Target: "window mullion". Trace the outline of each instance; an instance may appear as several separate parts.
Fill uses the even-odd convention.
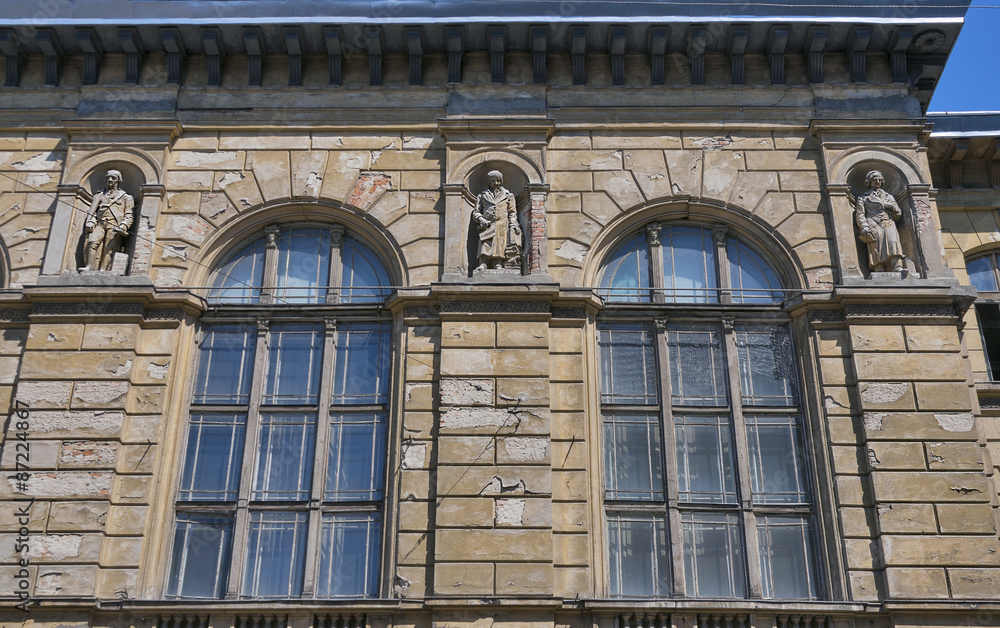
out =
[[[730,264],[728,258],[728,249],[726,245],[727,227],[724,225],[718,225],[713,228],[713,238],[716,251],[717,268],[719,285],[720,290],[719,297],[720,303],[732,303],[732,279],[730,271]]]
[[[276,225],[271,225],[265,228],[265,236],[264,265],[260,298],[260,303],[265,304],[269,304],[274,302],[274,294],[277,284],[278,249],[277,245],[279,234],[279,227]]]
[[[344,301],[342,288],[343,280],[343,248],[345,240],[345,233],[343,225],[334,225],[330,227],[331,235],[331,240],[330,261],[328,287],[326,295],[326,302],[329,304],[335,304]]]
[[[245,558],[245,548],[248,531],[248,503],[253,484],[260,425],[259,412],[266,369],[269,320],[259,320],[257,324],[257,335],[252,380],[247,418],[247,423],[237,504],[236,517],[234,524],[231,564],[226,596],[228,598],[238,597]]]
[[[723,320],[723,324],[731,401],[734,444],[739,477],[739,495],[744,533],[744,541],[749,579],[749,598],[762,598],[762,589],[759,553],[755,517],[752,507],[752,496],[746,426],[742,408],[742,398],[740,386],[739,365],[733,319],[728,318]]]
[[[313,467],[313,474],[309,506],[309,522],[303,591],[303,597],[313,597],[315,593],[316,575],[319,549],[322,514],[321,508],[324,500],[326,474],[329,457],[330,419],[330,400],[332,392],[333,362],[335,353],[336,319],[326,318],[324,322],[324,343],[322,357],[321,379],[318,402],[315,452],[316,462]]]
[[[648,259],[650,266],[650,280],[653,289],[652,294],[653,301],[657,303],[663,303],[665,300],[663,274],[663,250],[661,240],[661,225],[656,222],[647,225],[646,229],[647,233],[647,241]]]
[[[667,482],[667,521],[669,528],[669,547],[672,571],[671,578],[672,593],[674,597],[683,597],[685,593],[684,560],[682,542],[683,538],[678,507],[678,498],[679,488],[676,464],[676,438],[671,405],[672,395],[669,366],[668,345],[666,333],[667,318],[656,318],[657,351],[660,385],[660,404],[661,422],[663,434],[662,463]]]

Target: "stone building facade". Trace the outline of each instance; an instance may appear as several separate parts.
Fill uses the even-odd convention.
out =
[[[1000,222],[1000,121],[996,116],[926,117],[925,108],[963,21],[956,3],[781,8],[724,4],[493,3],[487,11],[468,3],[264,3],[78,0],[0,9],[4,85],[0,90],[0,402],[6,413],[0,489],[0,623],[11,625],[190,628],[585,627],[837,628],[1000,625],[1000,538],[997,531],[1000,388]],[[109,270],[88,265],[88,245],[111,251]],[[117,240],[91,234],[121,225]]]

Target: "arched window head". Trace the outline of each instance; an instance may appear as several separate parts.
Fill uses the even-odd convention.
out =
[[[783,298],[781,283],[776,272],[763,256],[737,237],[722,230],[699,226],[673,224],[661,225],[653,222],[645,231],[629,238],[614,250],[604,265],[599,284],[599,294],[611,302],[719,303],[754,303],[771,304],[780,302]],[[728,265],[728,274],[720,271]]]
[[[321,227],[309,225],[278,226],[274,225],[235,250],[213,273],[208,298],[213,303],[295,303],[379,303],[389,295],[391,282],[385,266],[371,249],[344,231],[340,226]]]
[[[975,304],[975,311],[980,329],[982,343],[987,365],[986,379],[993,382],[1000,381],[1000,297],[1000,268],[998,264],[997,253],[992,253],[967,261],[966,267],[971,285],[980,293]]]

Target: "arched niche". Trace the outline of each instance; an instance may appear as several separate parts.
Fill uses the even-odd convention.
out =
[[[42,275],[74,274],[84,265],[83,250],[85,243],[84,225],[90,212],[93,197],[105,187],[105,177],[108,170],[114,169],[122,173],[122,188],[135,199],[133,222],[124,250],[129,259],[127,275],[146,275],[148,268],[150,255],[155,244],[155,228],[163,193],[161,182],[162,170],[156,160],[143,150],[124,147],[113,147],[96,150],[77,160],[64,174],[59,190],[49,247],[46,251]]]
[[[848,189],[848,198],[854,210],[851,215],[855,237],[854,239],[860,270],[867,277],[896,279],[908,276],[924,276],[921,260],[921,248],[918,239],[917,216],[915,212],[906,173],[895,164],[887,160],[873,159],[858,160],[847,172],[845,178]],[[903,272],[876,270],[872,268],[869,262],[868,245],[859,238],[861,234],[858,222],[858,200],[870,191],[866,179],[871,172],[881,172],[884,182],[881,188],[892,197],[900,209],[901,218],[894,222],[904,257],[902,261]]]
[[[446,227],[445,280],[522,281],[548,281],[545,208],[548,186],[544,182],[544,170],[532,157],[515,149],[488,148],[469,153],[451,168],[444,189],[446,197]],[[523,237],[520,271],[508,271],[473,272],[477,265],[479,235],[472,216],[479,195],[489,187],[488,173],[495,170],[503,174],[503,186],[513,194],[516,202],[518,221]]]

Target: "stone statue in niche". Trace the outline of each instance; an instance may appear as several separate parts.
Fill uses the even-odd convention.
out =
[[[520,269],[522,251],[523,233],[518,222],[516,202],[512,193],[502,186],[503,176],[498,170],[488,172],[488,188],[482,191],[477,198],[472,217],[478,233],[477,262],[477,271],[492,269]]]
[[[127,255],[122,251],[134,218],[134,198],[121,188],[123,181],[121,172],[110,168],[105,175],[105,188],[94,195],[90,213],[84,227],[86,238],[84,254],[84,266],[81,270],[99,270],[104,271],[117,270],[124,274],[124,264],[127,260]],[[115,257],[119,257],[119,263],[115,264]]]
[[[881,171],[873,170],[868,173],[865,180],[868,191],[858,197],[855,203],[855,220],[859,230],[859,238],[867,246],[869,267],[872,272],[898,272],[903,270],[903,262],[904,256],[896,223],[902,216],[902,212],[894,197],[881,188],[885,182]]]

